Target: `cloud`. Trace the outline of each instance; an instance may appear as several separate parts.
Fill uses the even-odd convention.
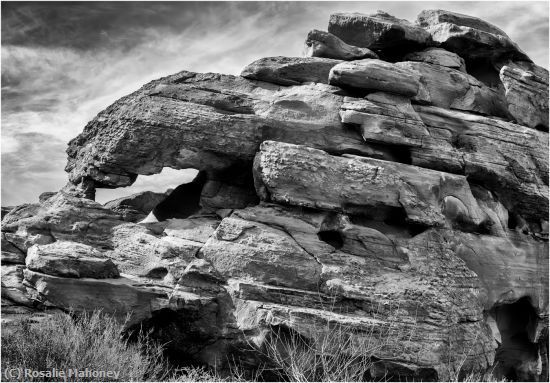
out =
[[[3,205],[14,205],[29,202],[37,202],[39,194],[45,191],[57,191],[67,182],[66,176],[58,170],[63,168],[66,159],[64,142],[49,134],[37,133],[17,133],[11,137],[13,141],[9,145],[11,150],[6,152],[2,151],[2,183],[1,188]]]
[[[413,20],[422,9],[443,8],[480,17],[502,28],[540,65],[548,67],[548,2],[444,2],[133,2],[32,3],[2,2],[2,204],[14,204],[36,199],[41,192],[61,187],[65,182],[65,143],[80,132],[88,120],[117,99],[135,90],[148,81],[183,70],[237,74],[246,64],[265,56],[297,56],[301,53],[305,37],[310,29],[327,29],[329,14],[339,11],[356,11],[369,14],[381,8],[397,17]],[[36,171],[36,161],[44,161],[46,168],[40,173]]]

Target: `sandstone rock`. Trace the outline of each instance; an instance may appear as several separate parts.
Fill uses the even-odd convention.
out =
[[[453,53],[441,48],[430,47],[418,52],[413,52],[406,55],[403,58],[404,61],[415,61],[438,65],[458,70],[462,72],[466,73],[466,69],[464,59],[454,53]]]
[[[281,89],[277,86],[256,82],[233,76],[183,72],[148,84],[138,91],[118,101],[89,123],[82,134],[71,142],[68,149],[69,161],[66,169],[72,183],[77,184],[83,179],[91,179],[96,186],[126,186],[134,182],[137,174],[152,174],[160,172],[163,167],[168,166],[176,169],[191,168],[220,171],[235,164],[252,160],[259,145],[264,139],[274,139],[287,142],[302,143],[337,153],[353,150],[359,153],[376,155],[375,150],[365,145],[357,134],[342,127],[336,113],[344,98],[336,94],[339,89],[322,84],[315,84]]]
[[[74,278],[94,278],[98,279],[111,278],[115,278],[119,276],[118,269],[112,261],[100,252],[90,246],[72,242],[59,241],[48,245],[35,245],[29,248],[26,260],[26,266],[30,270],[56,276]]]
[[[35,315],[37,308],[87,311],[100,308],[122,320],[131,312],[129,327],[146,329],[180,361],[229,369],[228,360],[246,360],[245,368],[261,365],[260,354],[246,351],[253,345],[260,347],[277,331],[301,335],[313,347],[330,335],[352,340],[346,350],[368,345],[374,362],[365,376],[373,379],[439,381],[462,379],[463,375],[494,370],[500,379],[544,380],[548,365],[548,136],[542,118],[545,103],[537,101],[547,88],[547,73],[525,60],[501,30],[476,19],[445,12],[425,12],[423,25],[441,40],[442,48],[423,49],[434,42],[425,30],[387,15],[333,15],[332,27],[373,46],[385,61],[373,59],[347,62],[318,58],[262,59],[251,70],[264,76],[261,81],[232,76],[183,72],[151,82],[100,113],[69,146],[69,185],[40,203],[17,207],[3,218],[2,230],[2,315]],[[138,174],[156,174],[164,167],[200,169],[191,191],[166,204],[160,222],[129,223],[126,207],[116,212],[92,201],[96,187],[118,187],[133,184]],[[314,31],[309,36],[312,55],[335,51],[349,59],[365,49],[347,46],[330,34]],[[69,278],[94,267],[104,254],[123,273],[117,278]],[[330,85],[315,82],[328,80],[320,62],[338,62],[331,70]],[[266,81],[296,81],[296,85],[276,85]],[[328,349],[343,344],[333,337]]]
[[[297,244],[295,240],[283,231],[258,223],[254,223],[244,220],[230,217],[223,220],[212,237],[207,242],[201,250],[201,257],[211,262],[215,269],[226,277],[250,278],[265,283],[290,287],[313,288],[317,287],[320,270],[320,266],[312,255],[308,253]]]
[[[53,306],[72,310],[76,312],[91,311],[95,309],[101,309],[105,312],[113,315],[123,322],[129,313],[131,319],[125,324],[129,327],[151,317],[153,311],[169,307],[168,292],[159,288],[145,286],[141,283],[135,282],[127,278],[105,279],[82,278],[78,279],[53,276],[32,271],[25,269],[24,274],[25,282],[36,291],[33,299],[47,306]]]
[[[355,13],[336,13],[331,15],[329,21],[328,31],[341,39],[346,43],[360,47],[364,47],[372,49],[379,49],[392,48],[396,50],[406,47],[416,47],[428,45],[430,42],[430,34],[423,29],[405,20],[398,19],[384,12],[379,11],[378,13],[370,15]]]
[[[25,253],[8,241],[5,236],[5,233],[1,233],[1,264],[25,264]]]
[[[420,86],[418,74],[414,71],[408,70],[404,67],[399,67],[393,64],[374,59],[368,59],[349,62],[345,62],[337,65],[330,70],[329,83],[333,85],[352,87],[389,92],[411,97],[416,96]]]
[[[312,57],[286,57],[280,56],[274,57],[262,58],[246,66],[241,73],[241,76],[253,80],[258,80],[286,86],[296,85],[306,82],[328,83],[328,74],[331,68],[341,62],[340,60],[334,60],[330,58]]]
[[[504,96],[496,90],[488,87],[473,77],[462,72],[452,69],[437,65],[417,62],[400,62],[394,65],[399,67],[419,74],[420,87],[418,93],[412,99],[424,104],[430,104],[449,109],[455,109],[475,112],[486,115],[506,118],[510,116]]]
[[[308,34],[305,44],[305,57],[322,57],[340,60],[344,60],[348,61],[369,58],[379,59],[377,54],[367,48],[361,48],[347,44],[336,36],[330,33],[318,30],[311,30]]]
[[[520,236],[512,236],[504,238],[458,232],[454,232],[449,237],[449,242],[453,244],[456,254],[465,261],[467,266],[477,274],[482,282],[481,296],[480,300],[487,309],[506,303],[513,303],[526,296],[538,315],[543,315],[548,309],[548,296],[545,292],[548,284],[548,243],[533,240],[528,237]]]
[[[135,222],[141,220],[146,216],[161,202],[168,196],[168,193],[158,193],[148,191],[144,192],[138,193],[126,197],[122,197],[108,202],[103,205],[107,208],[114,211],[122,215],[123,219],[128,221]]]
[[[227,208],[231,209],[240,208],[244,208],[250,205],[257,204],[258,198],[254,191],[253,185],[233,185],[218,181],[208,181],[205,185],[202,191],[200,203],[204,210],[214,211],[221,208]]]
[[[509,62],[500,68],[500,78],[506,91],[506,99],[510,112],[520,124],[541,130],[548,131],[548,101],[549,97],[548,88],[548,71],[545,69],[534,64],[525,62]]]
[[[440,44],[443,48],[456,53],[465,58],[473,59],[478,58],[497,58],[503,56],[530,61],[523,51],[500,29],[489,23],[474,17],[443,10],[424,10],[418,16],[417,23],[431,34],[433,41]]]
[[[118,267],[122,273],[163,282],[169,285],[175,283],[180,277],[188,264],[194,257],[203,244],[195,240],[189,240],[170,235],[161,237],[155,235],[144,226],[129,223],[120,225],[113,229],[113,240],[114,249],[106,254]]]
[[[39,195],[39,202],[41,203],[47,200],[56,194],[58,193],[54,192],[44,192]]]
[[[205,243],[208,239],[215,231],[220,222],[217,218],[211,217],[191,217],[187,219],[171,219],[165,227],[163,232],[165,235],[196,242]]]
[[[369,96],[369,100],[348,98],[342,107],[341,116],[344,123],[361,125],[362,136],[368,141],[398,145],[408,148],[412,164],[422,167],[466,175],[473,181],[481,184],[493,191],[509,210],[514,210],[529,219],[539,220],[547,215],[548,207],[547,187],[548,178],[547,145],[548,137],[546,133],[499,120],[470,114],[427,106],[414,106],[414,113],[405,101],[394,101],[394,106],[388,107],[388,102],[379,97]]]
[[[25,252],[33,245],[43,245],[59,241],[72,241],[98,247],[100,249],[110,249],[111,228],[124,222],[118,214],[89,199],[75,197],[63,192],[59,192],[40,205],[22,205],[12,211],[3,220],[2,230],[7,240]]]
[[[5,215],[6,215],[12,210],[16,207],[13,206],[2,206],[1,209],[1,218],[3,219]]]
[[[209,262],[203,259],[195,259],[188,265],[178,282],[178,286],[184,286],[195,291],[199,290],[217,293],[223,290],[221,286],[226,280]]]
[[[450,216],[445,214],[449,204],[448,197],[456,198],[465,211],[457,222],[477,228],[488,219],[474,198],[465,177],[423,169],[413,166],[363,157],[348,155],[337,157],[331,156],[322,151],[302,146],[266,141],[262,145],[255,162],[256,177],[259,181],[259,188],[266,188],[260,194],[268,195],[269,200],[279,203],[338,211],[355,214],[372,215],[375,209],[404,209],[408,223],[426,226],[443,226]]]
[[[237,323],[244,332],[267,326],[282,326],[293,330],[310,339],[318,339],[327,331],[349,332],[359,342],[369,336],[377,357],[388,361],[377,373],[383,375],[386,370],[390,376],[393,368],[408,366],[407,376],[423,376],[430,373],[431,379],[444,379],[449,373],[449,360],[442,361],[438,340],[442,336],[465,345],[490,358],[492,354],[491,348],[484,345],[489,335],[482,323],[482,309],[472,291],[478,288],[477,278],[454,253],[452,247],[444,242],[437,231],[411,238],[398,231],[385,231],[392,226],[378,224],[377,228],[385,232],[384,242],[364,241],[365,251],[357,257],[342,250],[358,248],[352,244],[358,239],[348,229],[343,232],[351,234],[344,239],[344,246],[338,249],[326,244],[319,236],[331,214],[268,204],[234,212],[236,216],[245,218],[249,222],[257,222],[283,229],[302,247],[313,254],[322,266],[320,287],[315,288],[274,286],[257,280],[236,281],[231,286],[236,296],[243,300],[238,309]],[[405,258],[381,260],[379,251],[389,245]],[[367,226],[347,224],[358,232],[373,233],[377,230]],[[451,315],[447,312],[446,305],[461,306],[460,310]],[[241,270],[239,262],[226,265],[236,273]],[[459,358],[450,357],[451,369],[458,368]],[[468,366],[474,366],[481,361],[466,357]],[[447,332],[449,323],[454,323],[452,332]],[[397,321],[400,325],[393,328],[390,321]],[[268,272],[279,275],[275,268]],[[399,267],[388,268],[391,262]],[[378,238],[384,238],[379,231]],[[376,221],[368,221],[369,226]]]
[[[1,264],[1,288],[2,300],[6,299],[10,301],[10,303],[19,305],[32,307],[33,303],[29,297],[26,289],[23,283],[23,274],[24,266],[20,265],[9,265]]]

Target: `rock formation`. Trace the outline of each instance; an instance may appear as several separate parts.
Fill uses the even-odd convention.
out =
[[[230,356],[246,359],[249,367],[259,362],[249,351],[251,343],[260,347],[270,332],[281,328],[315,341],[324,331],[349,330],[357,342],[374,342],[371,378],[445,380],[494,367],[497,376],[520,380],[548,380],[548,71],[534,64],[502,30],[477,18],[440,10],[422,11],[415,24],[389,15],[333,14],[326,32],[315,30],[307,34],[305,57],[268,57],[248,65],[239,76],[185,72],[155,80],[100,112],[68,146],[68,185],[55,194],[44,194],[38,203],[24,204],[7,211],[2,221],[2,302],[4,315],[33,315],[43,308],[81,311],[100,308],[121,318],[132,314],[128,326],[145,325],[168,346],[173,357],[222,367]],[[177,187],[171,195],[146,193],[102,204],[93,201],[96,188],[130,186],[138,176],[159,173],[163,167],[201,170],[195,182]],[[159,222],[137,222],[154,210]]]

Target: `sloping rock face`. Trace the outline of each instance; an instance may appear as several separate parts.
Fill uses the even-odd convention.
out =
[[[449,381],[473,372],[493,371],[498,377],[514,380],[548,380],[548,71],[535,65],[499,28],[472,17],[439,10],[422,12],[416,24],[387,15],[335,14],[330,17],[328,32],[312,30],[307,38],[306,58],[269,57],[248,65],[240,76],[183,72],[151,82],[102,111],[68,144],[68,185],[36,202],[9,209],[2,220],[2,306],[7,315],[31,315],[43,309],[86,311],[100,308],[122,319],[130,312],[129,327],[143,326],[167,346],[173,358],[221,367],[234,357],[245,361],[248,369],[260,363],[250,346],[262,347],[271,331],[290,331],[315,342],[327,333],[342,331],[353,335],[354,342],[371,344],[373,365],[366,373],[373,379]],[[101,205],[93,201],[96,188],[129,186],[140,175],[159,173],[165,167],[201,170],[193,182],[175,187],[169,198],[164,194],[142,193]],[[153,210],[159,222],[137,221]]]

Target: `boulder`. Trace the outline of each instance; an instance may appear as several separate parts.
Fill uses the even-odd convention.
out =
[[[44,192],[39,195],[39,202],[41,203],[47,200],[52,197],[56,194],[58,194],[55,192]]]
[[[350,155],[339,157],[331,156],[325,152],[303,146],[267,141],[262,144],[261,149],[255,161],[255,169],[259,194],[273,202],[354,214],[371,215],[378,209],[390,210],[392,214],[396,214],[403,209],[407,222],[424,226],[444,226],[447,218],[451,218],[446,212],[452,202],[449,198],[456,199],[464,211],[456,222],[476,228],[482,226],[488,218],[479,206],[472,194],[465,177],[419,168],[414,166]]]
[[[219,181],[211,180],[206,183],[201,193],[200,200],[200,204],[205,211],[214,211],[218,209],[233,209],[244,208],[248,206],[257,204],[258,198],[254,190],[253,185],[234,185]]]
[[[16,305],[28,307],[32,307],[33,303],[29,296],[26,288],[23,282],[23,272],[26,268],[21,265],[9,265],[1,264],[1,284],[2,306],[4,306],[4,300],[9,301],[11,305]],[[4,308],[3,310],[2,309],[4,315]]]
[[[25,252],[33,245],[43,245],[55,242],[56,240],[77,242],[93,246],[102,249],[111,249],[111,229],[124,222],[120,215],[87,198],[78,198],[61,191],[41,204],[22,205],[13,210],[4,218],[2,228],[6,239],[18,248]]]
[[[287,57],[279,56],[277,57],[269,57],[260,59],[250,64],[243,69],[241,73],[242,77],[254,80],[264,81],[285,86],[298,85],[305,82],[328,83],[328,74],[331,68],[341,62],[340,60],[335,60],[331,58],[324,58],[317,56],[313,57]]]
[[[224,218],[214,234],[205,244],[200,253],[201,257],[209,261],[215,269],[227,278],[251,279],[260,283],[290,287],[315,289],[319,282],[321,267],[313,256],[300,247],[290,235],[276,228],[236,218]]]
[[[501,66],[499,75],[505,89],[505,97],[511,115],[516,119],[519,124],[544,131],[548,131],[548,126],[549,113],[548,104],[549,94],[548,89],[549,79],[547,70],[534,64],[526,62],[511,62],[511,61]]]
[[[419,76],[415,71],[380,60],[372,59],[367,59],[348,62],[344,62],[333,67],[330,72],[329,79],[329,84],[345,87],[361,88],[373,91],[381,91],[398,94],[410,97],[416,96],[420,88]]]
[[[308,33],[305,44],[305,57],[321,57],[349,61],[370,58],[378,59],[378,55],[369,49],[367,48],[361,48],[347,44],[336,36],[330,33],[318,30],[313,30]]]
[[[375,14],[368,15],[359,13],[335,13],[330,16],[329,22],[328,31],[347,43],[359,47],[363,47],[375,50],[382,49],[392,49],[396,51],[416,48],[425,46],[431,43],[430,34],[425,30],[405,20],[396,18],[382,11],[379,11]]]
[[[29,248],[25,263],[27,268],[30,270],[56,276],[72,278],[94,278],[98,279],[115,278],[119,276],[119,272],[115,264],[102,253],[90,246],[73,242],[58,241],[54,243],[46,245],[35,245]]]
[[[442,66],[458,70],[462,72],[466,73],[466,69],[464,59],[454,53],[441,48],[430,47],[421,51],[409,53],[403,57],[403,61],[412,61],[423,62]]]
[[[168,193],[157,193],[149,191],[138,193],[126,197],[122,197],[108,202],[104,204],[105,208],[112,210],[122,215],[122,218],[127,221],[135,222],[144,218],[162,201],[167,198]]]
[[[127,223],[114,228],[112,238],[114,249],[105,254],[115,263],[122,273],[171,285],[178,280],[189,263],[193,259],[203,244],[196,239],[190,240],[171,235],[163,236],[158,236],[142,225]]]
[[[394,66],[416,73],[419,79],[420,85],[418,92],[413,98],[413,100],[423,104],[429,104],[444,108],[475,112],[480,114],[505,118],[509,118],[510,114],[507,107],[507,103],[504,94],[495,89],[489,87],[472,76],[457,70],[438,65],[419,62],[409,62],[398,62]]]
[[[153,312],[170,306],[168,299],[169,292],[158,287],[147,286],[124,277],[112,279],[77,278],[65,278],[41,273],[24,269],[24,281],[34,291],[33,300],[47,306],[51,306],[68,309],[72,309],[76,313],[101,309],[104,313],[111,314],[121,321],[125,321],[129,314],[129,320],[125,323],[128,327],[139,323],[151,317]]]
[[[367,99],[347,98],[340,113],[343,123],[359,125],[364,139],[370,142],[395,145],[411,157],[406,158],[414,165],[468,176],[471,181],[481,184],[495,193],[508,210],[516,212],[530,220],[538,221],[545,218],[548,213],[548,158],[548,137],[547,133],[492,118],[429,106],[412,106],[404,100],[399,101],[393,96],[393,102],[386,100],[388,96],[383,97],[372,94]]]
[[[25,264],[25,253],[11,243],[6,239],[5,233],[2,232],[1,237],[1,264]]]
[[[503,57],[521,60],[531,61],[523,51],[499,28],[489,23],[478,18],[453,12],[442,10],[424,10],[418,15],[417,24],[424,28],[431,36],[434,42],[439,44],[445,49],[458,54],[462,57],[468,59],[497,59]]]

